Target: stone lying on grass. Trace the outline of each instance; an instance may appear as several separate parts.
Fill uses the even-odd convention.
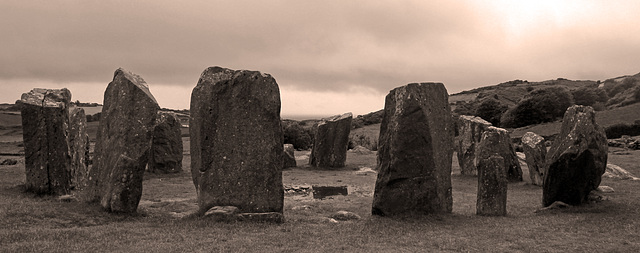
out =
[[[315,167],[324,167],[339,168],[345,166],[346,158],[346,154],[348,147],[350,130],[351,130],[352,113],[349,112],[341,115],[337,115],[329,118],[322,119],[314,128],[314,141],[312,151],[310,155],[309,164]]]
[[[8,158],[10,159],[5,159],[0,162],[0,165],[14,165],[18,163],[18,161],[14,159],[12,159]]]
[[[191,166],[192,179],[196,188],[199,212],[203,213],[215,206],[235,206],[245,213],[283,212],[284,194],[282,182],[283,152],[283,135],[280,118],[280,97],[278,85],[271,75],[256,71],[234,70],[218,67],[210,67],[204,71],[192,93],[190,110]]]
[[[65,88],[61,89],[43,89],[37,88],[23,94],[19,102],[21,109],[24,147],[25,153],[25,172],[26,176],[25,185],[27,190],[40,194],[64,195],[70,193],[72,180],[71,162],[68,139],[69,127],[69,104],[71,97],[70,91]]]
[[[341,210],[342,211],[338,211],[330,216],[330,218],[332,218],[336,220],[344,221],[353,220],[358,220],[362,218],[359,215],[352,212]]]
[[[446,89],[442,83],[413,83],[392,90],[386,97],[384,111],[384,116],[380,129],[378,157],[378,172],[372,206],[372,215],[385,216],[438,213],[450,213],[452,209],[451,171],[453,151],[452,145],[453,139],[452,119]]]
[[[365,147],[358,145],[349,151],[360,155],[369,155],[374,153],[374,152],[370,150]]]
[[[602,176],[603,177],[611,178],[616,179],[631,180],[636,181],[640,180],[640,178],[636,177],[632,174],[626,170],[614,164],[607,164],[605,172]]]
[[[604,193],[610,193],[615,192],[613,188],[608,186],[601,186],[603,185],[599,186],[596,190],[596,191]]]
[[[215,206],[205,212],[204,217],[208,217],[220,221],[242,221],[265,222],[271,222],[280,223],[284,222],[284,217],[282,213],[278,212],[251,213],[241,213],[239,208],[234,206]]]
[[[547,206],[536,210],[535,213],[543,212],[552,210],[563,209],[571,207],[572,206],[561,201],[556,201],[551,204]]]
[[[546,160],[546,172],[544,176],[543,195],[543,206],[548,206],[557,201],[561,201],[573,205],[579,205],[588,200],[589,193],[597,188],[601,182],[601,178],[606,169],[608,148],[606,142],[606,136],[603,128],[596,123],[594,110],[587,106],[571,106],[565,113],[561,129],[548,152]]]

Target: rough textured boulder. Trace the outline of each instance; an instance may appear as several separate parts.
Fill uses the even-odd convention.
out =
[[[477,203],[477,215],[498,216],[506,216],[507,189],[507,182],[508,184],[506,169],[503,157],[497,155],[493,155],[489,157],[478,161],[478,180]]]
[[[282,212],[284,194],[282,182],[283,150],[283,135],[280,118],[280,99],[278,86],[273,76],[255,71],[225,69],[220,67],[210,67],[204,71],[192,93],[190,110],[191,164],[191,173],[196,188],[200,214],[215,206],[237,206],[242,213],[253,213]]]
[[[148,171],[154,173],[177,173],[182,171],[183,147],[181,133],[181,124],[175,113],[165,112],[158,112],[156,124],[153,130],[150,152],[148,167]]]
[[[494,155],[498,155],[504,159],[505,166],[507,169],[507,179],[510,181],[522,181],[522,170],[516,153],[511,141],[508,131],[504,129],[495,127],[488,127],[483,134],[482,138],[478,146],[478,160],[483,159],[487,159]]]
[[[557,200],[572,205],[578,205],[587,201],[589,193],[597,188],[601,182],[601,178],[606,169],[608,148],[606,136],[603,128],[596,124],[594,110],[587,106],[571,106],[565,113],[561,130],[549,150],[546,160],[546,172],[544,176],[543,197],[543,205],[548,206]]]
[[[284,144],[283,163],[283,168],[285,168],[296,167],[297,165],[295,158],[294,152],[295,152],[293,144]]]
[[[457,156],[462,175],[476,175],[477,173],[476,165],[477,147],[482,137],[482,133],[492,124],[478,117],[472,116],[461,115],[457,121],[458,133],[459,134],[456,140]]]
[[[86,129],[87,124],[84,109],[75,106],[70,113],[69,124],[69,136],[68,134],[71,160],[71,165],[72,185],[76,191],[82,191],[87,188],[89,181],[88,175],[89,157],[89,148],[90,150],[89,136]]]
[[[341,115],[337,115],[329,118],[322,119],[314,128],[314,143],[310,157],[309,164],[316,167],[332,167],[337,168],[345,166],[346,154],[348,147],[350,130],[351,130],[352,113],[349,112]]]
[[[379,173],[377,178],[371,214],[383,216],[435,213],[448,213],[452,211],[451,170],[453,150],[452,148],[453,138],[452,119],[448,99],[447,91],[442,83],[413,83],[392,90],[386,97],[384,115],[380,130],[379,148],[377,160]]]
[[[625,180],[628,179],[636,181],[640,180],[640,178],[636,177],[631,173],[617,165],[613,164],[607,164],[605,173],[601,176],[604,177],[617,179],[621,179]]]
[[[544,138],[532,132],[526,132],[521,139],[524,153],[526,157],[526,163],[528,167],[530,176],[531,183],[534,185],[543,186],[543,179],[545,164],[545,159],[547,151]]]
[[[98,128],[94,154],[94,162],[89,171],[90,180],[88,189],[82,197],[85,201],[98,201],[106,211],[131,213],[136,211],[142,192],[142,181],[149,154],[151,136],[159,107],[154,97],[150,92],[147,84],[141,77],[123,69],[119,69],[115,71],[113,80],[105,90],[104,99],[100,122]]]
[[[46,194],[63,195],[68,194],[71,188],[71,160],[69,156],[68,136],[69,112],[69,104],[72,94],[66,89],[43,89],[37,88],[23,94],[20,100],[23,132],[23,140],[25,152],[25,167],[26,179],[25,183],[27,190],[40,194]]]

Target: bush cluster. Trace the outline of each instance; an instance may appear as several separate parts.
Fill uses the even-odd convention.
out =
[[[298,122],[294,121],[285,121],[282,123],[284,138],[284,144],[292,144],[296,150],[304,150],[308,149],[312,146],[313,142],[313,137],[312,130],[303,128]]]
[[[509,108],[505,105],[502,105],[497,99],[489,98],[482,101],[478,106],[475,111],[474,115],[483,119],[489,122],[494,126],[500,126],[500,122],[502,114]]]
[[[500,122],[500,126],[514,128],[535,124],[554,121],[558,118],[563,116],[567,108],[573,104],[573,97],[567,88],[561,87],[546,87],[544,88],[536,89],[528,94],[516,104],[516,106],[506,111],[502,116]]]
[[[609,98],[605,90],[604,89],[600,89],[596,87],[583,87],[573,91],[572,93],[574,100],[575,104],[578,105],[592,106],[599,102],[606,103]]]
[[[636,120],[633,124],[621,123],[615,124],[605,128],[605,132],[608,139],[612,139],[619,138],[623,135],[635,136],[640,135],[640,120]]]
[[[86,121],[89,122],[100,121],[101,116],[101,112],[98,112],[98,113],[91,115],[86,115]]]

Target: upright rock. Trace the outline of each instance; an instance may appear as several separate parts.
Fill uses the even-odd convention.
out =
[[[452,211],[451,170],[453,150],[451,145],[453,141],[452,119],[448,99],[447,91],[442,83],[412,83],[392,90],[386,97],[383,120],[381,124],[378,154],[378,175],[376,183],[372,209],[373,215],[387,216],[407,214],[448,213]]]
[[[507,174],[504,159],[503,157],[496,155],[491,155],[490,157],[478,160],[478,180],[477,203],[477,215],[498,216],[506,216],[507,188]]]
[[[457,125],[459,134],[457,138],[457,156],[462,175],[476,175],[477,173],[476,165],[477,147],[482,137],[482,133],[492,124],[479,117],[462,115],[458,119]]]
[[[210,67],[204,71],[192,93],[190,122],[191,152],[191,168],[192,176],[197,192],[199,212],[203,213],[215,206],[237,206],[242,213],[256,213],[277,212],[282,213],[284,194],[282,182],[283,150],[283,135],[280,118],[280,98],[278,85],[272,76],[255,71],[225,69],[220,67]]]
[[[113,80],[105,90],[103,106],[97,134],[94,156],[95,161],[89,171],[90,182],[88,190],[83,198],[88,201],[100,201],[101,206],[107,211],[131,213],[136,211],[142,192],[142,182],[149,155],[151,136],[159,106],[151,93],[145,81],[139,76],[123,69],[119,69],[115,71]]]
[[[351,127],[352,113],[349,112],[341,115],[337,115],[329,118],[322,119],[314,128],[314,143],[310,157],[309,164],[316,167],[330,167],[337,168],[345,166],[346,158],[346,153],[348,149],[349,137]]]
[[[285,168],[296,167],[297,165],[295,158],[294,152],[295,152],[293,144],[284,144],[283,161],[283,168]]]
[[[522,170],[520,165],[514,148],[511,141],[508,131],[504,129],[491,126],[486,129],[478,146],[478,160],[487,159],[492,156],[495,155],[502,157],[505,164],[505,168],[507,168],[507,179],[510,181],[522,181]]]
[[[71,160],[69,156],[68,134],[69,116],[69,103],[72,95],[66,88],[60,89],[46,89],[36,88],[23,94],[20,100],[23,132],[23,140],[25,152],[25,167],[26,179],[25,183],[27,190],[40,194],[64,195],[69,193],[71,186]]]
[[[606,169],[608,148],[606,136],[603,128],[596,124],[594,110],[588,106],[571,106],[565,113],[561,130],[550,148],[546,158],[546,172],[544,176],[543,197],[543,205],[548,206],[557,200],[572,205],[578,205],[586,201],[591,191],[597,189],[601,181],[602,176]]]
[[[531,181],[533,185],[543,186],[543,179],[545,162],[545,158],[547,151],[544,138],[532,132],[526,132],[521,139],[524,153],[526,157],[526,161],[529,171]]]
[[[72,182],[73,186],[76,191],[82,191],[86,189],[89,183],[88,169],[89,163],[89,151],[90,147],[89,138],[86,128],[87,123],[84,109],[74,106],[70,114],[69,123],[69,142],[71,161],[71,166]]]
[[[153,130],[151,145],[148,168],[148,171],[155,173],[177,173],[182,171],[183,147],[181,132],[181,124],[175,113],[165,112],[158,112],[156,123]]]

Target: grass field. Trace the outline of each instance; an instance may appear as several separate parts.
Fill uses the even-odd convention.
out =
[[[90,252],[94,251],[105,252],[221,252],[424,252],[444,251],[539,252],[636,252],[640,250],[640,220],[640,182],[604,179],[602,185],[612,186],[617,191],[605,195],[609,200],[577,207],[540,213],[533,212],[541,206],[541,188],[525,183],[510,183],[508,197],[508,217],[475,216],[477,178],[452,175],[454,207],[452,214],[397,218],[374,217],[370,215],[371,204],[376,174],[371,172],[367,174],[355,173],[361,167],[375,167],[375,155],[348,154],[347,167],[340,170],[317,170],[306,165],[308,151],[296,152],[299,166],[282,172],[285,187],[311,185],[348,186],[349,194],[321,200],[302,194],[285,194],[285,224],[237,222],[218,222],[205,218],[196,218],[187,215],[196,210],[196,197],[189,171],[189,154],[185,149],[184,172],[174,175],[145,175],[143,198],[139,207],[139,214],[132,216],[105,213],[96,207],[79,202],[61,202],[54,197],[33,195],[23,191],[24,175],[24,159],[17,165],[0,167],[0,234],[0,251],[5,252]],[[640,151],[634,151],[627,155],[610,154],[610,162],[621,166],[640,176]],[[338,210],[350,211],[362,216],[361,220],[332,222],[327,218]],[[454,173],[459,170],[454,159],[453,164]],[[188,148],[188,138],[183,139]]]

